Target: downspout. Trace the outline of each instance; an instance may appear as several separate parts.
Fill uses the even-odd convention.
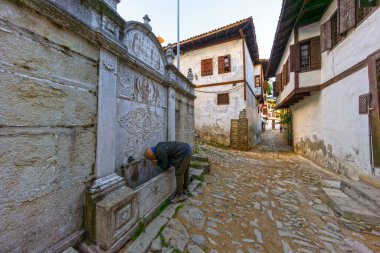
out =
[[[372,121],[371,112],[373,109],[371,106],[371,98],[372,100],[371,92],[369,92],[368,95],[369,100],[368,105],[368,121],[369,139],[369,147],[370,161],[371,171],[372,175],[375,175],[374,159],[373,152],[373,146],[372,141],[373,143],[372,128]]]

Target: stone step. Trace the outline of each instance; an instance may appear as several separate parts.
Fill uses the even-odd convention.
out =
[[[190,167],[197,169],[199,169],[203,170],[205,174],[209,173],[210,169],[209,163],[208,162],[196,161],[191,161],[190,163]]]
[[[331,188],[339,190],[341,189],[341,181],[331,180],[322,180],[321,183],[322,187],[329,188]]]
[[[372,225],[378,225],[380,220],[380,215],[377,214],[363,206],[361,203],[351,198],[340,190],[329,188],[322,188],[322,194],[321,198],[327,201],[327,203],[333,210],[344,218],[349,220],[362,221]]]
[[[79,252],[72,247],[70,247],[68,248],[61,253],[77,253]]]
[[[341,187],[343,192],[352,198],[363,204],[367,207],[376,212],[380,211],[380,190],[368,184],[358,181],[356,181],[345,179],[341,181]]]
[[[194,180],[198,179],[198,180],[204,175],[204,171],[202,169],[190,168],[190,177],[191,181]]]
[[[200,184],[201,186],[201,181],[197,180],[193,180],[190,184],[188,188],[190,193],[193,193]]]
[[[372,176],[366,175],[362,175],[359,177],[361,182],[366,183],[380,190],[380,176]]]
[[[199,154],[197,153],[192,155],[192,160],[195,161],[208,162],[208,156],[204,154]]]

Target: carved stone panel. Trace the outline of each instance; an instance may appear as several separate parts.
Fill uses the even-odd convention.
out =
[[[134,188],[158,175],[159,171],[153,166],[151,162],[145,160],[143,155],[146,148],[167,140],[167,88],[144,75],[132,69],[121,63],[119,67],[118,75],[117,94],[117,130],[116,137],[116,165],[118,173],[126,179],[128,186]]]
[[[127,46],[129,53],[154,69],[163,75],[165,74],[164,62],[161,55],[160,50],[150,37],[143,32],[137,29],[132,29],[127,32],[123,43]]]
[[[136,193],[129,188],[124,186],[108,194],[100,201],[96,203],[96,231],[102,231],[102,233],[96,233],[96,241],[103,250],[109,249],[113,244],[127,233],[137,221],[138,217],[138,198]]]
[[[172,168],[151,180],[143,185],[143,187],[136,189],[137,194],[139,199],[144,201],[139,201],[139,217],[144,217],[148,216],[162,204],[162,202],[175,192],[176,186],[175,176],[175,172],[174,168]]]

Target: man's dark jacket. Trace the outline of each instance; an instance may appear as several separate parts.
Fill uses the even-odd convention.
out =
[[[164,170],[166,170],[173,166],[176,170],[179,168],[184,158],[190,155],[191,153],[191,149],[190,145],[186,143],[176,142],[161,142],[156,145],[156,146],[154,150],[154,153],[158,161],[158,166]]]

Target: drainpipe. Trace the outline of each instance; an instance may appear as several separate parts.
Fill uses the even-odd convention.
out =
[[[373,152],[373,146],[372,141],[373,143],[372,128],[372,123],[371,112],[374,108],[371,107],[371,98],[372,100],[371,92],[369,92],[368,95],[369,100],[368,105],[368,122],[369,140],[369,147],[370,161],[371,171],[372,175],[375,175],[374,159]]]

